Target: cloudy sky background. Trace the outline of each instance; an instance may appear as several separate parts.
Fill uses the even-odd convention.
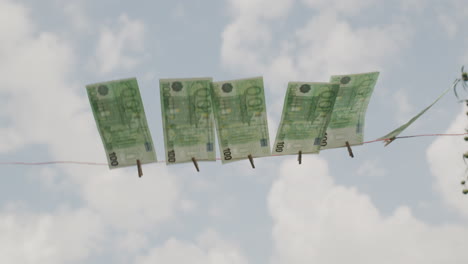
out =
[[[353,148],[356,158],[350,159],[345,149],[323,151],[320,155],[306,155],[300,167],[294,156],[257,159],[254,171],[246,160],[223,166],[219,163],[200,163],[201,172],[197,173],[191,164],[166,167],[163,163],[144,165],[144,178],[138,179],[136,167],[110,171],[106,166],[53,165],[40,167],[0,166],[0,263],[204,263],[217,264],[272,263],[466,263],[468,197],[462,195],[460,183],[466,167],[461,157],[468,148],[462,137],[399,139],[385,148],[379,142]],[[281,113],[287,81],[328,81],[330,75],[374,71],[381,72],[367,112],[365,138],[371,140],[385,135],[428,105],[459,76],[461,64],[468,64],[468,34],[465,29],[468,6],[464,0],[387,0],[232,0],[180,1],[0,0],[0,162],[64,160],[106,162],[105,155],[85,91],[85,84],[131,77],[138,77],[147,117],[159,159],[164,157],[158,78],[211,76],[216,80],[264,76],[271,140],[275,136]],[[407,135],[430,133],[463,133],[466,126],[466,108],[450,93],[403,133]]]

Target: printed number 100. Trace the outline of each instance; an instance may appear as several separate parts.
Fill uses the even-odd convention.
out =
[[[111,153],[110,152],[109,156],[111,163],[112,166],[118,166],[117,156],[115,152]]]

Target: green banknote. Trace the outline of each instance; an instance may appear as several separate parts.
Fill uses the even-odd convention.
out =
[[[193,79],[161,79],[160,82],[161,107],[164,132],[166,155],[166,164],[173,164],[187,162],[192,162],[192,157],[199,161],[216,161],[216,154],[214,148],[214,125],[211,98],[211,78],[195,78]]]
[[[368,104],[378,77],[380,72],[373,72],[369,73],[344,75],[336,75],[331,77],[330,83],[339,83],[340,87],[335,103],[331,119],[324,138],[321,149],[326,149],[344,147],[347,141],[350,145],[362,145],[365,116]]]
[[[300,150],[302,153],[318,153],[329,122],[331,117],[337,94],[339,90],[339,84],[322,83],[289,82],[284,104],[283,111],[273,150],[274,154],[279,155],[298,154]]]
[[[217,82],[212,83],[212,95],[213,107],[222,162],[225,163],[243,159],[247,159],[249,154],[253,157],[261,157],[270,155],[270,149],[263,80],[262,76],[256,78]]]
[[[408,121],[408,122],[401,126],[384,136],[378,139],[384,139],[386,142],[385,146],[386,146],[392,142],[396,137],[408,127],[421,116],[428,110],[444,96],[447,92],[453,88],[454,87],[450,87],[444,91],[433,103],[424,109],[419,113]]]
[[[152,139],[148,127],[142,102],[136,78],[127,79],[100,83],[87,85],[86,87],[89,99],[100,135],[104,145],[110,169],[128,166],[136,166],[136,160],[140,160],[141,164],[148,163],[157,161]]]

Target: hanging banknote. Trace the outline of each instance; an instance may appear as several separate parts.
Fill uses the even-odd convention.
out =
[[[339,84],[340,86],[329,125],[325,136],[323,140],[321,149],[326,149],[344,147],[347,141],[351,145],[362,145],[365,116],[368,104],[380,72],[372,72],[370,73],[343,75],[335,75],[331,77],[330,82]]]
[[[212,83],[212,93],[213,107],[222,162],[225,163],[243,159],[247,159],[250,154],[253,157],[261,157],[270,155],[270,149],[263,80],[262,76],[256,78],[218,82]]]
[[[303,153],[318,153],[320,149],[328,124],[330,120],[335,102],[339,89],[339,84],[322,83],[289,82],[288,89],[285,98],[281,120],[273,149],[273,153],[277,155],[283,155]]]
[[[98,129],[105,148],[110,169],[136,165],[138,159],[143,164],[157,161],[156,155],[148,126],[136,78],[127,79],[100,83],[92,84],[86,86],[89,99]]]
[[[382,137],[378,139],[380,139],[384,140],[386,142],[385,145],[386,146],[395,140],[396,137],[408,127],[421,116],[435,104],[450,90],[455,87],[456,83],[455,82],[453,87],[451,87],[447,88],[434,102],[408,121],[408,122]]]
[[[173,164],[187,162],[192,162],[192,157],[199,161],[216,161],[216,154],[214,148],[214,124],[212,111],[211,94],[211,78],[196,78],[192,79],[160,79],[160,94],[166,153],[166,164]]]

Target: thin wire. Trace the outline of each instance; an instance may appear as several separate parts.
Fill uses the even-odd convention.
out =
[[[73,161],[47,161],[45,162],[0,162],[0,165],[13,165],[36,166],[48,165],[61,164],[71,164],[79,165],[102,166],[108,166],[108,164],[106,163],[87,162]],[[457,134],[425,134],[405,136],[396,137],[395,139],[413,138],[418,137],[441,136],[457,136],[468,135],[468,133],[459,133]],[[391,140],[389,139],[377,139],[375,140],[363,142],[363,144],[368,144],[387,140]],[[157,162],[158,163],[164,163],[167,161],[163,160],[162,160]],[[221,160],[221,158],[217,157],[216,160]],[[278,155],[271,155],[274,156],[280,156]]]
[[[61,164],[72,164],[83,165],[106,166],[109,164],[105,163],[85,162],[75,161],[49,161],[45,162],[0,162],[0,165],[17,165],[36,166],[44,165]]]

